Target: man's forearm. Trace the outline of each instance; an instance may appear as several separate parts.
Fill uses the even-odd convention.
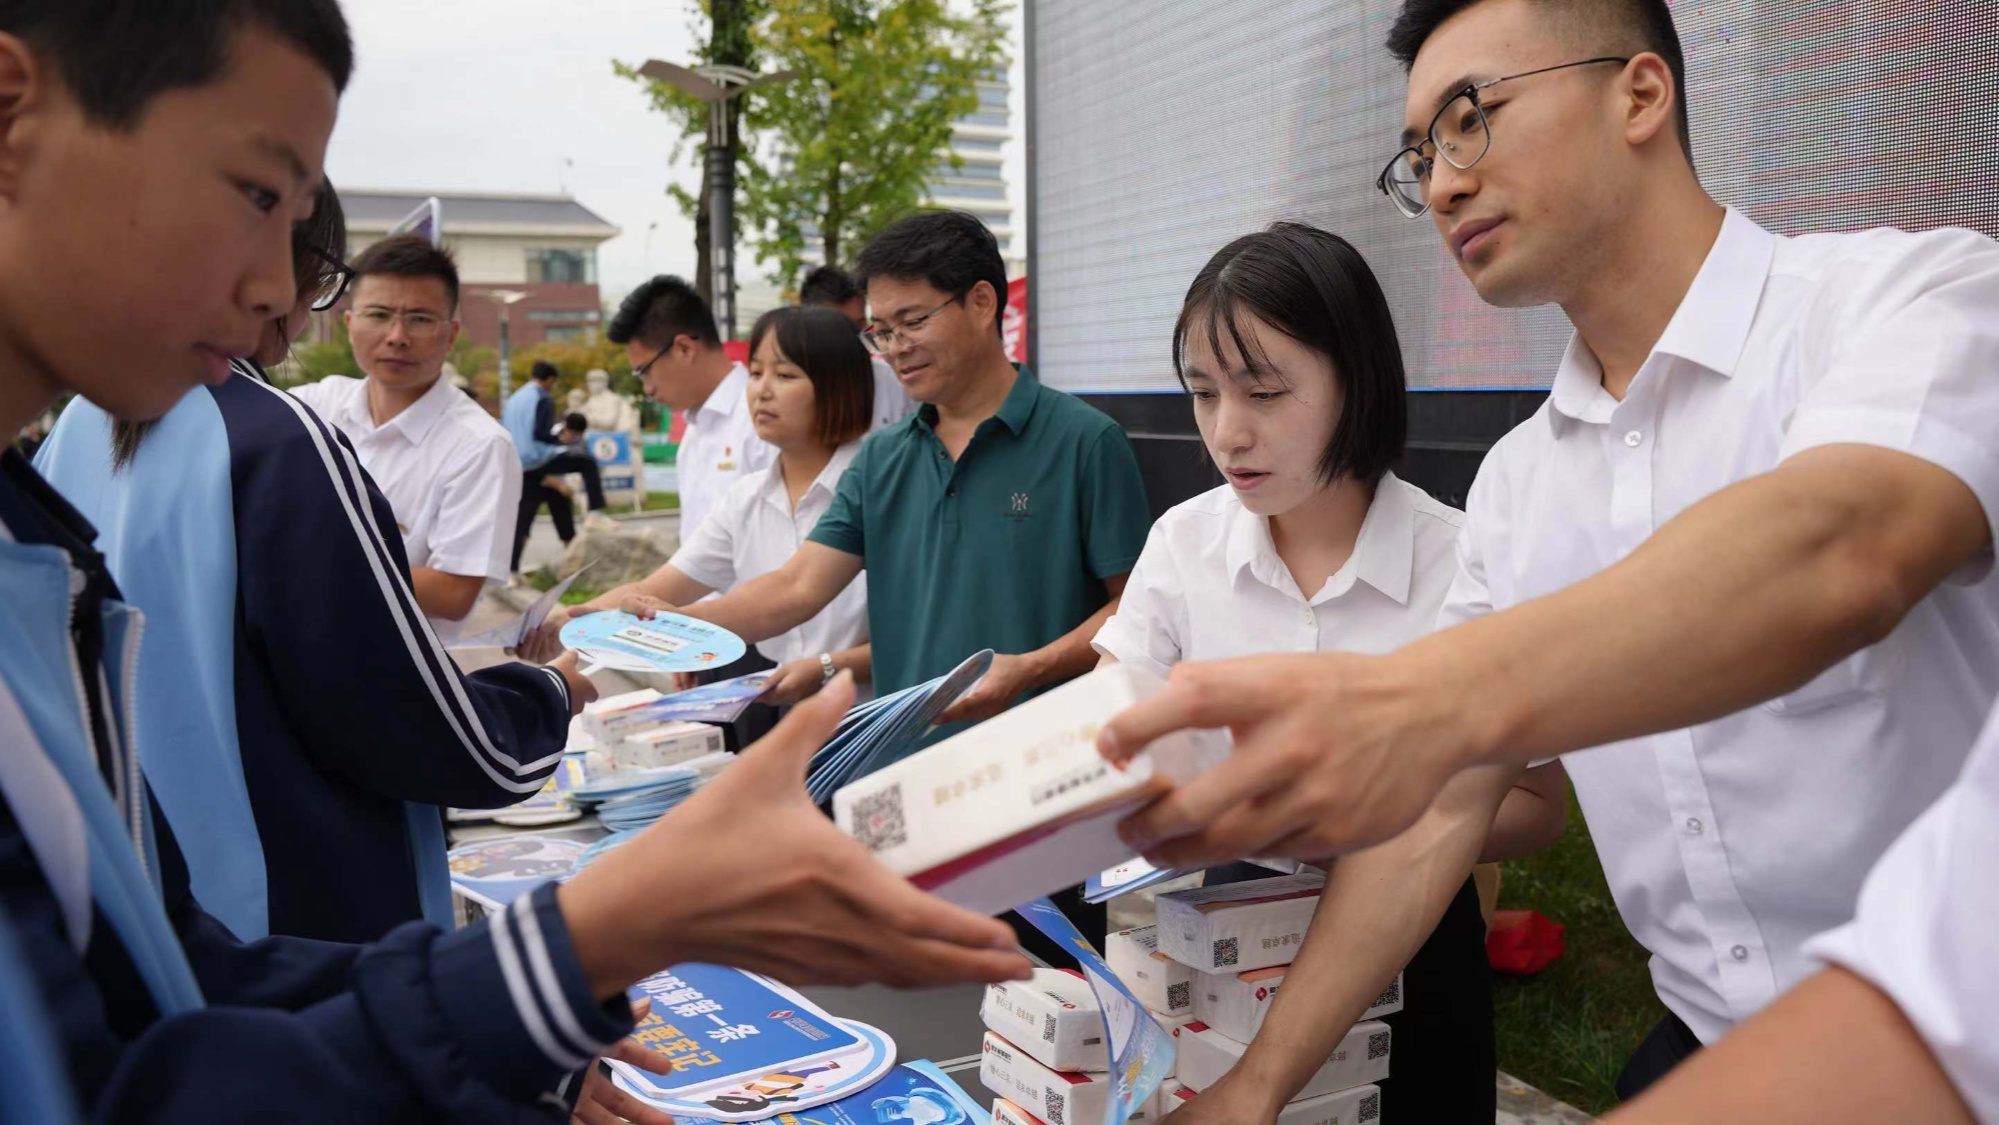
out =
[[[1969,489],[1933,466],[1887,451],[1837,447],[1809,452],[1790,464],[1717,493],[1664,526],[1625,560],[1567,589],[1419,640],[1397,654],[1411,682],[1451,686],[1462,709],[1466,760],[1519,762],[1713,720],[1800,686],[1837,661],[1887,635],[1905,612],[1988,542],[1982,511]]]
[[[1365,1010],[1425,942],[1461,888],[1479,854],[1494,812],[1517,772],[1509,767],[1480,767],[1454,777],[1428,813],[1405,833],[1378,846],[1341,857],[1333,864],[1307,936],[1261,1028],[1231,1077],[1245,1097],[1263,1096],[1270,1116],[1306,1084]]]
[[[1696,1121],[1713,1125],[1839,1125],[1895,1120],[1938,1125],[1972,1125],[1974,1118],[1912,1025],[1889,997],[1853,974],[1834,968],[1810,978],[1707,1050],[1700,1052],[1639,1099],[1605,1119],[1605,1125],[1676,1125]]]
[[[748,644],[763,641],[803,624],[824,608],[824,601],[815,605],[808,590],[783,567],[736,587],[720,597],[679,607],[679,611],[690,617],[709,622],[738,636]]]
[[[1024,690],[1031,690],[1050,684],[1061,683],[1091,671],[1099,665],[1099,656],[1092,647],[1092,641],[1103,626],[1117,610],[1119,599],[1115,598],[1073,630],[1047,645],[1024,655],[1034,672],[1031,683]]]

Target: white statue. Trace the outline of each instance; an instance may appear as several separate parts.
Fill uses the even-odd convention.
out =
[[[602,369],[593,369],[586,374],[587,395],[581,409],[592,430],[624,431],[635,434],[639,428],[639,415],[635,407],[623,397],[610,390],[608,372]]]

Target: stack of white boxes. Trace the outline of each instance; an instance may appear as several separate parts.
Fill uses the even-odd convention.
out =
[[[599,699],[586,706],[581,717],[581,728],[597,745],[598,762],[593,762],[593,773],[614,773],[685,765],[708,767],[718,763],[712,757],[726,752],[722,729],[708,724],[682,721],[661,722],[646,715],[645,706],[664,697],[659,692],[648,689]]]
[[[980,1013],[988,1032],[983,1043],[981,1080],[998,1098],[993,1107],[994,1120],[1019,1125],[1097,1125],[1102,1119],[1111,1088],[1105,1024],[1097,1000],[1086,979],[1072,970],[1035,969],[1033,980],[989,986]],[[1130,1122],[1156,1121],[1170,1092],[1162,1089],[1130,1116]]]
[[[1288,968],[1302,944],[1325,880],[1310,871],[1289,876],[1160,894],[1156,899],[1157,927],[1110,934],[1107,940],[1107,964],[1177,1037],[1176,1077],[1180,1087],[1163,1107],[1168,1110],[1216,1082],[1234,1066],[1257,1033]],[[1399,975],[1278,1117],[1279,1125],[1379,1125],[1378,1082],[1388,1077],[1391,1032],[1378,1018],[1402,1009]]]

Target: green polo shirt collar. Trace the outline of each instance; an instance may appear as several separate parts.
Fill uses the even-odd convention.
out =
[[[1013,386],[993,417],[1017,437],[1024,432],[1034,416],[1040,397],[1038,379],[1027,365],[1023,363],[1014,365],[1017,374]],[[915,415],[923,427],[934,432],[938,416],[938,409],[933,404],[922,404]]]

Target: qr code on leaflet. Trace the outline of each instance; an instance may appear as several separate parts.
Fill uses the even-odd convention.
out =
[[[1365,1096],[1358,1104],[1356,1120],[1357,1124],[1377,1120],[1380,1114],[1380,1095],[1378,1091]]]
[[[1169,985],[1167,991],[1167,1001],[1169,1010],[1177,1010],[1191,1006],[1191,982],[1184,981]]]
[[[1066,1125],[1065,1118],[1065,1103],[1059,1092],[1053,1089],[1044,1088],[1043,1092],[1044,1102],[1044,1119],[1051,1125]]]
[[[1369,1007],[1376,1008],[1400,1002],[1402,979],[1399,975]]]
[[[1054,1042],[1056,1037],[1057,1021],[1053,1014],[1044,1015],[1042,1030],[1042,1038],[1048,1042]]]
[[[882,791],[859,798],[855,804],[855,837],[871,851],[877,852],[904,844],[907,838],[902,789],[900,783],[891,785]]]
[[[1213,964],[1218,967],[1236,965],[1239,959],[1238,940],[1235,936],[1224,939],[1219,939],[1213,942]]]
[[[1385,1031],[1371,1034],[1368,1039],[1367,1050],[1367,1060],[1373,1060],[1389,1056],[1391,1035]]]

